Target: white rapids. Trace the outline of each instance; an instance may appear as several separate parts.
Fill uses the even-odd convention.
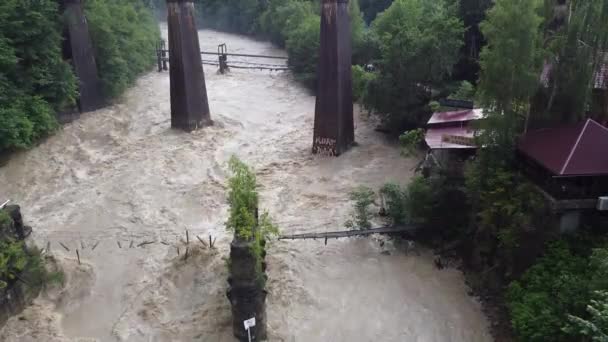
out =
[[[2,195],[21,205],[26,222],[34,227],[33,240],[42,247],[51,241],[51,251],[66,271],[66,288],[44,292],[24,313],[11,319],[0,332],[0,341],[133,341],[232,341],[230,305],[225,295],[227,274],[225,262],[232,236],[223,229],[227,214],[226,192],[227,162],[233,153],[255,168],[261,187],[261,202],[286,234],[340,229],[351,212],[347,193],[359,185],[378,187],[389,180],[407,184],[415,162],[399,156],[399,149],[374,130],[374,125],[364,114],[356,114],[356,139],[359,145],[337,159],[311,156],[314,97],[297,83],[289,72],[233,70],[229,76],[217,75],[215,67],[205,66],[208,93],[214,126],[189,134],[170,130],[169,73],[152,72],[144,76],[113,106],[84,115],[32,150],[14,155],[6,166],[0,168],[0,185]],[[477,301],[469,296],[460,271],[435,269],[430,251],[410,255],[370,237],[329,241],[326,247],[322,241],[274,241],[268,251],[269,278],[268,315],[269,341],[377,341],[464,342],[491,341],[488,324]],[[215,51],[218,44],[226,43],[232,52],[274,55],[286,54],[268,43],[204,29],[199,33],[202,49]],[[215,250],[203,249],[195,235],[207,240],[210,234],[217,239]],[[190,232],[190,259],[183,261],[185,230]],[[74,251],[79,248],[83,264],[79,266]],[[139,247],[141,242],[157,242]]]

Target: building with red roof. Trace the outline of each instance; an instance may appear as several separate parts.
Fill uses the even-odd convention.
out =
[[[432,164],[438,166],[446,171],[456,173],[460,172],[464,161],[476,153],[477,147],[475,141],[476,133],[477,133],[474,122],[483,119],[483,109],[474,109],[472,103],[470,103],[470,108],[461,108],[449,111],[435,112],[427,123],[427,129],[425,135],[425,141],[430,150],[427,156],[427,161],[432,161]],[[431,167],[431,164],[426,163],[424,164]]]
[[[522,137],[518,143],[518,151],[521,168],[538,187],[548,200],[559,221],[560,231],[564,232],[577,230],[584,218],[595,216],[585,214],[597,209],[603,212],[608,211],[608,128],[591,119],[580,123],[552,128],[541,129],[530,131]]]
[[[427,124],[427,131],[425,137],[425,141],[431,150],[450,150],[461,149],[474,150],[477,148],[474,142],[475,130],[472,123],[483,118],[483,109],[465,109],[463,110],[437,112],[433,114]]]
[[[525,170],[543,189],[556,199],[590,199],[595,201],[602,196],[608,196],[608,129],[591,119],[577,124],[531,131],[522,137],[518,144],[518,151],[522,159]]]

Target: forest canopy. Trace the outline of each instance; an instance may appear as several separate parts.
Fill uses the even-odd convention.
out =
[[[15,0],[3,0],[0,4],[0,152],[29,147],[58,128],[56,113],[73,110],[78,96],[77,80],[68,61],[64,60],[62,51],[64,24],[58,3],[52,0],[29,1]],[[105,95],[108,100],[119,95],[138,77],[154,63],[154,45],[159,37],[159,30],[150,10],[141,0],[91,0],[86,2],[85,12],[89,22],[91,35],[97,56],[96,60]]]

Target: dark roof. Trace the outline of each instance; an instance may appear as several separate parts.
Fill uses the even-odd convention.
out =
[[[483,117],[483,109],[466,109],[466,110],[439,112],[434,113],[430,119],[427,124],[430,125],[445,123],[459,123],[472,121],[482,119]]]
[[[608,129],[593,120],[589,119],[587,121],[578,124],[554,128],[544,129],[528,132],[519,142],[518,149],[525,155],[534,160],[557,176],[575,176],[608,175]]]

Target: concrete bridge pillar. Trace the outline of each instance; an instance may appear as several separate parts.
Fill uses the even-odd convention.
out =
[[[103,96],[95,58],[93,46],[89,32],[88,23],[84,13],[82,0],[62,0],[61,5],[63,12],[65,23],[65,38],[63,53],[65,59],[70,60],[78,80],[80,96],[78,102],[80,112],[86,112],[98,109],[103,106]]]
[[[351,66],[352,58],[351,34],[349,8],[349,0],[322,0],[321,31],[318,71],[318,84],[315,113],[313,145],[313,153],[334,156],[338,156],[347,150],[354,142],[353,100]]]
[[[171,124],[173,128],[181,129],[187,131],[192,131],[211,124],[210,113],[204,75],[201,58],[197,27],[195,23],[195,13],[193,0],[167,0],[169,45],[171,110]]]

